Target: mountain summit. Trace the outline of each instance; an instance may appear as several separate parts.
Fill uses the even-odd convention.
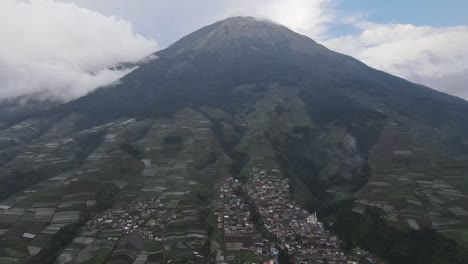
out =
[[[294,32],[287,28],[271,21],[259,20],[252,17],[232,17],[205,27],[183,38],[164,50],[157,53],[160,58],[172,60],[175,65],[171,65],[170,69],[188,71],[192,70],[203,71],[209,71],[213,74],[228,72],[233,79],[242,78],[251,71],[256,71],[260,74],[264,70],[269,72],[264,74],[282,76],[279,72],[290,72],[298,70],[305,70],[317,74],[328,71],[347,73],[365,65],[350,57],[333,52],[309,38]],[[275,68],[276,73],[271,72]],[[191,70],[190,66],[196,68]],[[222,76],[225,78],[230,76]]]
[[[323,54],[329,52],[326,48],[306,37],[298,34],[282,26],[271,21],[259,20],[252,17],[232,17],[203,28],[183,38],[168,48],[166,52],[169,53],[178,54],[187,52],[214,53],[222,57],[226,56],[230,56],[234,57],[242,52],[254,52],[285,54],[299,53],[316,54]]]
[[[209,263],[231,259],[239,262],[262,263],[275,252],[263,253],[277,246],[296,263],[334,262],[345,263],[346,256],[339,253],[340,240],[324,231],[322,226],[331,226],[340,237],[344,248],[364,248],[394,263],[404,264],[451,263],[467,263],[464,236],[468,227],[468,159],[468,103],[460,99],[376,70],[353,58],[330,50],[310,39],[275,23],[248,17],[233,17],[207,26],[181,39],[169,47],[154,54],[157,58],[141,65],[114,85],[100,88],[85,96],[64,105],[0,123],[0,212],[0,262],[51,263],[58,256],[57,262],[133,263],[141,260],[162,263]],[[314,210],[327,225],[319,224]],[[265,239],[254,226],[262,228]]]

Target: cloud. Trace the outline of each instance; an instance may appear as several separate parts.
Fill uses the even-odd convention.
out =
[[[406,24],[378,24],[365,21],[355,22],[356,27],[360,30],[358,34],[329,39],[322,42],[328,47],[339,52],[351,55],[376,68],[427,86],[468,99],[468,92],[463,90],[467,88],[468,56],[466,49],[468,45],[468,26],[462,26],[439,28],[424,26],[417,26]]]
[[[335,12],[337,4],[337,0],[199,0],[195,1],[175,0],[168,1],[142,0],[135,1],[123,0],[59,0],[66,2],[71,2],[108,14],[113,14],[131,20],[141,33],[152,36],[156,35],[159,42],[165,47],[187,34],[215,21],[239,15],[271,19],[285,25],[298,32],[317,38],[326,32],[327,24],[336,20]]]
[[[253,16],[259,18],[264,18],[273,20],[288,27],[292,30],[309,36],[316,39],[323,38],[327,32],[328,24],[332,22],[335,18],[335,13],[333,9],[333,1],[329,0],[259,0],[255,1],[247,0],[232,0],[226,2],[226,11],[224,16],[240,15]]]
[[[129,22],[110,16],[105,16],[97,12],[78,7],[71,3],[61,3],[50,0],[35,0],[27,1],[1,0],[0,5],[0,38],[2,45],[0,52],[0,98],[5,98],[26,95],[33,93],[44,93],[56,99],[70,100],[85,94],[99,86],[114,82],[131,70],[111,70],[110,68],[124,62],[136,62],[158,49],[155,40],[145,38],[133,32],[132,26]]]

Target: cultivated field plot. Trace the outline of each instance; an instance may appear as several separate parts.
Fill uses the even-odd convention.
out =
[[[140,170],[115,178],[116,173],[100,173],[99,181],[115,185],[116,191],[111,207],[89,218],[70,244],[62,251],[56,263],[121,263],[150,263],[168,261],[175,263],[185,263],[189,261],[202,261],[201,251],[210,253],[208,230],[206,224],[206,214],[211,211],[211,199],[213,187],[218,176],[218,171],[223,170],[223,164],[216,161],[220,151],[211,129],[211,122],[199,113],[189,109],[184,109],[177,113],[172,119],[154,120],[149,129],[134,145],[141,153],[139,157]],[[88,159],[104,159],[107,155],[109,146],[100,146]],[[114,138],[107,135],[106,139],[118,140],[118,135]]]
[[[116,180],[112,185],[118,189],[127,174],[122,172],[116,173],[115,164],[126,164],[129,173],[133,170],[140,171],[139,161],[127,154],[118,150],[117,141],[105,140],[89,157],[81,165],[69,170],[63,167],[64,172],[41,182],[20,192],[4,201],[0,202],[0,241],[2,245],[0,252],[0,263],[20,262],[27,258],[38,254],[45,249],[50,249],[55,240],[64,235],[69,229],[78,224],[89,215],[95,212],[102,202],[99,193],[107,183],[99,180],[107,178]],[[35,154],[41,151],[42,158],[46,157],[49,147],[56,151],[77,143],[73,139],[50,144],[55,141],[46,141],[47,143],[38,143],[34,145],[35,152],[21,154],[9,163],[22,159],[41,158]],[[100,127],[80,132],[75,138],[101,130],[111,134],[132,125],[135,122],[126,120],[108,124],[104,127]],[[83,237],[76,237],[73,241],[80,245],[93,244],[95,239],[85,236]],[[43,136],[52,137],[52,132]],[[77,250],[70,251],[70,256]],[[28,146],[28,151],[33,149]],[[107,152],[102,150],[107,148]]]
[[[397,123],[390,122],[384,129],[377,143],[372,150],[369,162],[371,166],[371,177],[366,185],[357,193],[355,210],[362,212],[366,206],[373,206],[383,209],[387,215],[387,220],[396,224],[396,226],[417,229],[429,227],[466,242],[466,230],[468,226],[468,197],[466,187],[459,184],[462,178],[468,176],[468,165],[462,160],[453,158],[440,151],[436,150],[430,143],[419,140],[417,136]]]

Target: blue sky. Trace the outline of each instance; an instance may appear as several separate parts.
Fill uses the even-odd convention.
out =
[[[368,19],[380,23],[408,23],[421,26],[424,25],[440,27],[463,25],[468,25],[468,1],[464,0],[341,0],[338,6],[348,13],[362,13],[367,15]]]
[[[387,24],[391,23],[410,24],[418,26],[449,27],[463,25],[468,25],[468,0],[392,0],[341,0],[335,2],[337,12],[345,16],[349,15],[365,17],[368,20],[378,23]],[[339,24],[332,24],[328,33],[334,37],[346,34],[353,34],[357,32],[356,28],[350,25],[338,23]]]

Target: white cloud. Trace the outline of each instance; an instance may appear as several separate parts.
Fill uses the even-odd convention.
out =
[[[66,3],[60,3],[50,0],[35,0],[27,1],[1,0],[0,5],[0,40],[2,44],[0,51],[0,98],[11,97],[33,93],[46,92],[57,99],[69,100],[83,95],[99,86],[105,85],[117,80],[130,70],[109,70],[108,68],[123,62],[135,62],[155,51],[157,47],[155,40],[147,39],[134,33],[130,23],[114,17],[108,17],[94,11],[78,7],[74,4]]]
[[[253,16],[259,18],[265,18],[273,20],[288,27],[294,31],[304,34],[316,39],[324,37],[326,33],[328,24],[336,18],[332,6],[334,1],[330,0],[259,0],[255,1],[249,0],[231,0],[226,2],[226,12],[224,16],[241,15]]]
[[[466,49],[468,45],[468,27],[464,26],[440,28],[398,24],[379,24],[367,22],[360,22],[355,24],[361,31],[360,33],[326,40],[322,43],[334,50],[351,55],[376,68],[416,82],[424,84],[430,87],[462,97],[468,98],[468,92],[463,90],[467,88],[466,84],[468,67],[468,53]]]

